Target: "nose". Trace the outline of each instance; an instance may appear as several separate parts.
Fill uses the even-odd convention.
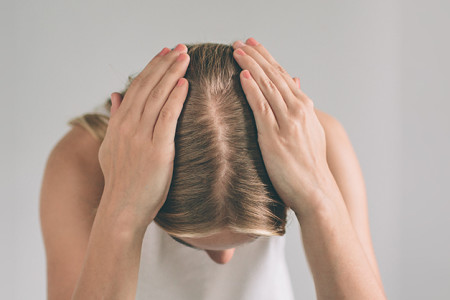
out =
[[[225,264],[229,262],[233,256],[235,249],[236,248],[231,248],[231,249],[215,251],[211,250],[206,250],[206,251],[211,259],[215,262],[219,264]]]

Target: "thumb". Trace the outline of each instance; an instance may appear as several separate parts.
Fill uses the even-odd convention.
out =
[[[111,94],[111,107],[110,116],[112,117],[116,112],[120,105],[122,101],[122,95],[119,93],[114,92],[114,93]]]

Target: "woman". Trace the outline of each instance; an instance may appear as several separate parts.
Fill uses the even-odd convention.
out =
[[[313,103],[300,89],[298,79],[293,80],[260,43],[251,38],[244,44],[238,41],[231,46],[215,44],[179,45],[171,51],[167,47],[157,54],[124,92],[112,94],[104,115],[78,122],[89,131],[76,126],[58,143],[49,158],[44,178],[41,197],[41,219],[47,254],[49,298],[97,299],[293,299],[283,251],[287,208],[292,209],[301,226],[303,242],[319,299],[386,299],[371,245],[364,203],[348,190],[358,182],[361,190],[362,178],[357,176],[348,184],[348,173],[338,164],[343,159],[351,172],[358,171],[356,159],[348,142],[339,148],[337,140],[348,141],[338,122],[313,108]],[[180,244],[206,251],[214,263],[207,262],[202,252]],[[94,142],[89,132],[100,140]],[[348,154],[339,154],[345,148]]]

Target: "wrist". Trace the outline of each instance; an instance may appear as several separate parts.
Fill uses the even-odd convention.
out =
[[[113,193],[109,193],[105,191],[102,196],[96,215],[95,219],[101,219],[101,221],[108,224],[111,228],[111,229],[120,234],[127,236],[135,236],[144,235],[149,224],[153,221],[155,215],[149,218],[137,213],[134,209],[128,208],[123,200],[114,198]]]
[[[130,216],[124,213],[111,213],[111,210],[102,210],[99,208],[95,217],[95,222],[99,226],[103,228],[108,229],[108,231],[113,232],[115,236],[126,239],[143,239],[146,230],[148,225],[146,225],[142,222],[139,222],[135,220]]]
[[[346,209],[344,200],[340,191],[333,177],[332,179],[318,188],[315,189],[310,192],[309,195],[305,201],[300,200],[305,203],[301,208],[292,208],[297,217],[299,221],[303,219],[314,218],[322,218],[331,214],[338,212],[343,208]]]

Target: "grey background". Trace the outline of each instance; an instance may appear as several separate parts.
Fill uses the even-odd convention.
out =
[[[300,77],[303,90],[311,97],[317,107],[338,119],[347,130],[359,159],[366,180],[372,237],[384,285],[389,299],[450,299],[450,243],[448,230],[450,207],[448,194],[450,161],[449,75],[450,63],[449,55],[450,1],[391,0],[371,1],[169,1],[4,1],[0,3],[1,58],[1,170],[2,206],[0,218],[1,238],[0,299],[46,299],[45,255],[39,224],[38,208],[40,187],[47,156],[54,145],[70,128],[65,124],[69,118],[87,111],[104,100],[112,92],[121,90],[128,75],[141,70],[152,57],[165,46],[171,48],[178,43],[211,42],[229,43],[237,39],[255,38],[262,43],[291,75]],[[305,259],[297,223],[293,223],[288,229],[287,253],[296,299],[315,299],[315,293],[312,278]]]

